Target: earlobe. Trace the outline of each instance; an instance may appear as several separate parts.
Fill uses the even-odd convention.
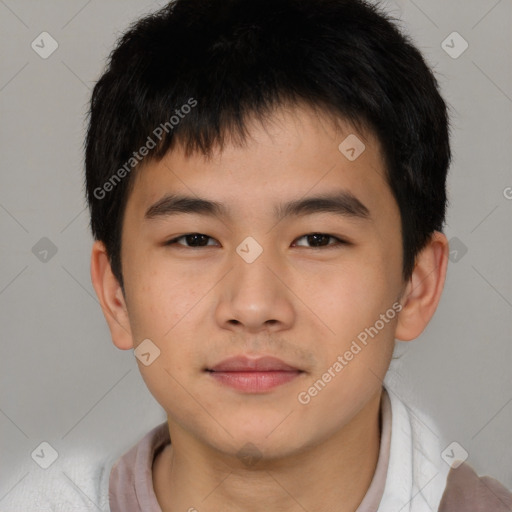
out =
[[[418,337],[424,330],[434,314],[439,303],[444,284],[448,262],[449,246],[445,234],[436,231],[422,251],[417,256],[415,268],[406,288],[402,301],[403,307],[398,317],[397,327],[395,333],[395,338],[401,341],[409,341]]]
[[[95,241],[92,248],[90,269],[92,283],[97,295],[104,315],[110,330],[113,343],[118,348],[124,350],[128,350],[133,348],[133,342],[128,313],[124,296],[120,284],[112,272],[110,262],[104,244],[99,241]]]

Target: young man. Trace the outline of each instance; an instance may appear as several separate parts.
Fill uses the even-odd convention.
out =
[[[121,39],[93,93],[86,149],[86,181],[94,243],[91,262],[92,281],[117,348],[134,351],[142,377],[168,416],[125,455],[101,467],[79,491],[69,485],[51,502],[82,510],[109,505],[112,512],[157,511],[408,511],[511,510],[512,496],[496,479],[478,477],[468,464],[455,460],[450,475],[430,419],[410,410],[383,383],[397,340],[417,339],[434,314],[442,292],[448,260],[448,242],[442,231],[446,204],[445,181],[450,159],[448,116],[435,79],[418,51],[381,10],[359,0],[179,0],[136,23]]]

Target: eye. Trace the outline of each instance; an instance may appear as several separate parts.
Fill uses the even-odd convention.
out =
[[[312,244],[312,248],[332,247],[345,244],[346,245],[349,243],[339,238],[328,234],[320,233],[312,233],[302,236],[296,240],[306,239],[308,243]],[[328,244],[329,240],[334,240],[335,243]],[[296,244],[299,246],[303,246],[302,244]]]
[[[207,239],[214,240],[214,239],[204,234],[198,233],[189,233],[173,239],[165,243],[166,246],[171,245],[183,245],[178,243],[178,241],[184,239],[189,245],[185,245],[185,247],[192,247],[190,248],[199,247],[203,247],[208,246]]]
[[[165,243],[166,246],[174,245],[186,248],[196,248],[212,246],[212,244],[208,244],[208,240],[214,240],[213,238],[201,233],[189,233],[170,240]],[[313,244],[309,247],[313,248],[332,247],[342,245],[349,245],[347,241],[331,235],[322,233],[310,233],[298,238],[297,240],[306,239],[308,244]],[[178,242],[183,239],[186,243],[186,245]],[[298,246],[303,246],[305,245],[294,243]],[[334,243],[329,243],[330,239],[334,241]]]

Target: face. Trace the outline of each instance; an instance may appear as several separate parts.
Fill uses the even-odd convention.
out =
[[[402,291],[402,247],[399,210],[386,181],[383,159],[377,140],[370,134],[358,133],[347,125],[337,129],[318,114],[299,108],[292,110],[280,109],[264,127],[257,123],[250,124],[250,137],[243,147],[229,143],[209,160],[197,153],[186,158],[179,146],[161,161],[147,164],[139,173],[126,209],[122,237],[122,256],[126,306],[134,349],[146,338],[161,354],[147,366],[137,361],[148,388],[168,414],[170,428],[187,432],[199,442],[227,454],[235,454],[249,441],[268,456],[285,456],[319,443],[350,423],[380,389],[393,352],[398,299]],[[289,372],[279,385],[267,386],[279,372],[266,379],[231,379],[243,389],[226,384],[229,378],[206,371],[229,357],[273,356],[301,372]],[[219,211],[204,203],[162,201],[171,195],[219,203]],[[340,145],[350,134],[366,145],[362,154],[350,150],[351,144]]]

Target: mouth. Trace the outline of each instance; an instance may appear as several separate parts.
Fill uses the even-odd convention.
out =
[[[236,356],[223,361],[210,368],[205,369],[214,380],[220,384],[248,393],[259,393],[267,391],[292,381],[305,372],[278,359],[273,357],[262,357],[255,359],[251,359],[244,356]]]

